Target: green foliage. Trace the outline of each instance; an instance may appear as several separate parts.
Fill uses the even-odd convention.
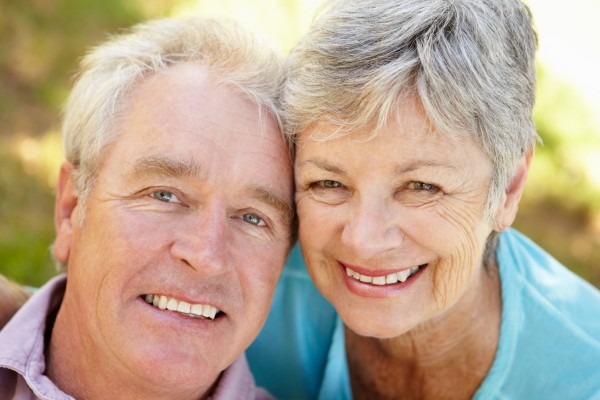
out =
[[[600,287],[600,207],[600,187],[593,179],[599,165],[594,155],[600,153],[600,130],[595,121],[593,113],[570,86],[559,80],[543,67],[538,67],[537,103],[534,115],[539,134],[543,141],[543,145],[538,146],[515,226],[529,236],[573,271]]]
[[[60,108],[68,92],[78,60],[89,47],[105,39],[107,35],[147,18],[169,14],[175,8],[188,9],[195,13],[207,14],[217,8],[234,17],[247,14],[251,20],[244,24],[252,28],[264,28],[263,33],[279,34],[278,40],[284,48],[289,48],[309,21],[320,0],[261,0],[247,1],[175,0],[3,0],[0,4],[0,161],[0,273],[25,284],[39,286],[56,272],[48,250],[54,236],[52,183],[60,156],[55,140],[47,132],[55,132],[59,124]],[[540,68],[535,120],[544,145],[538,147],[518,217],[515,225],[573,270],[600,288],[600,162],[600,123],[574,90],[556,78],[546,68]],[[39,153],[28,147],[17,145],[22,138],[30,138],[46,150]],[[259,11],[266,15],[260,20]]]
[[[69,90],[71,76],[77,65],[78,60],[90,46],[104,39],[108,32],[114,32],[148,17],[138,2],[117,0],[7,0],[0,4],[0,104],[0,221],[0,273],[24,284],[39,286],[56,273],[49,249],[54,237],[53,208],[53,190],[44,177],[29,168],[21,156],[40,157],[35,154],[17,154],[9,138],[17,136],[28,136],[40,141],[46,132],[56,129],[61,106]]]
[[[19,282],[38,287],[56,272],[50,257],[49,247],[54,237],[53,212],[53,195],[52,190],[31,175],[27,174],[19,160],[3,151],[0,160],[0,213],[2,220],[0,227],[0,271],[5,275]]]
[[[544,145],[538,148],[536,158],[539,167],[534,164],[530,181],[533,196],[544,197],[548,200],[558,202],[571,209],[584,209],[593,212],[600,212],[600,187],[595,184],[593,176],[595,170],[590,160],[596,152],[600,152],[600,128],[594,119],[595,115],[580,98],[575,91],[542,68],[538,68],[539,81],[537,103],[534,115],[539,134],[543,138]],[[593,164],[598,165],[596,160]]]

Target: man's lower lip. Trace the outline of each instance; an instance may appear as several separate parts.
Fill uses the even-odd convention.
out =
[[[381,285],[377,285],[370,283],[361,282],[354,278],[347,275],[346,271],[344,266],[340,264],[340,270],[347,288],[354,294],[362,297],[379,298],[383,298],[392,297],[412,286],[415,281],[420,278],[421,274],[428,266],[423,267],[412,275],[404,282],[398,282],[393,284]]]

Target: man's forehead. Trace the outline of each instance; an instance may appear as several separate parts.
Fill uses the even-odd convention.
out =
[[[121,121],[130,122],[128,129],[132,129],[132,123],[144,122],[162,135],[174,136],[189,130],[194,131],[201,127],[216,142],[231,136],[231,140],[238,142],[252,142],[254,149],[263,146],[277,146],[286,153],[290,153],[288,141],[281,133],[277,119],[267,107],[235,85],[228,82],[216,72],[207,67],[195,62],[188,62],[171,66],[141,81],[134,87]]]

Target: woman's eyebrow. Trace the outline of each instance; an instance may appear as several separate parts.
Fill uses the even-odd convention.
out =
[[[400,163],[394,170],[394,175],[398,176],[415,171],[420,169],[427,168],[442,168],[452,170],[454,171],[457,170],[456,166],[440,162],[433,160],[419,160],[406,163]]]
[[[310,158],[299,162],[297,166],[313,165],[317,167],[326,171],[341,175],[345,175],[346,171],[342,168],[338,166],[333,164],[324,158],[316,157]]]
[[[422,168],[443,168],[451,170],[457,170],[455,166],[439,162],[435,160],[415,160],[417,161],[405,162],[401,162],[393,171],[394,175],[399,176],[406,173],[409,173]],[[316,158],[311,158],[298,162],[298,166],[313,165],[326,171],[341,175],[347,175],[347,172],[342,167],[333,164],[324,158],[314,157]]]
[[[131,180],[135,180],[147,177],[164,177],[191,178],[197,180],[202,180],[206,177],[202,167],[191,159],[191,161],[174,159],[161,156],[149,156],[137,159],[128,172],[127,177]]]

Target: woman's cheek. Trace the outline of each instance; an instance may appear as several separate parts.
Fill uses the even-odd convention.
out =
[[[481,240],[471,231],[469,235],[466,231],[456,231],[454,237],[459,240],[453,241],[453,247],[450,252],[440,257],[438,264],[435,269],[433,282],[434,286],[434,298],[437,304],[440,309],[445,309],[449,307],[463,294],[474,278],[478,270],[481,266],[483,247],[486,242]]]

